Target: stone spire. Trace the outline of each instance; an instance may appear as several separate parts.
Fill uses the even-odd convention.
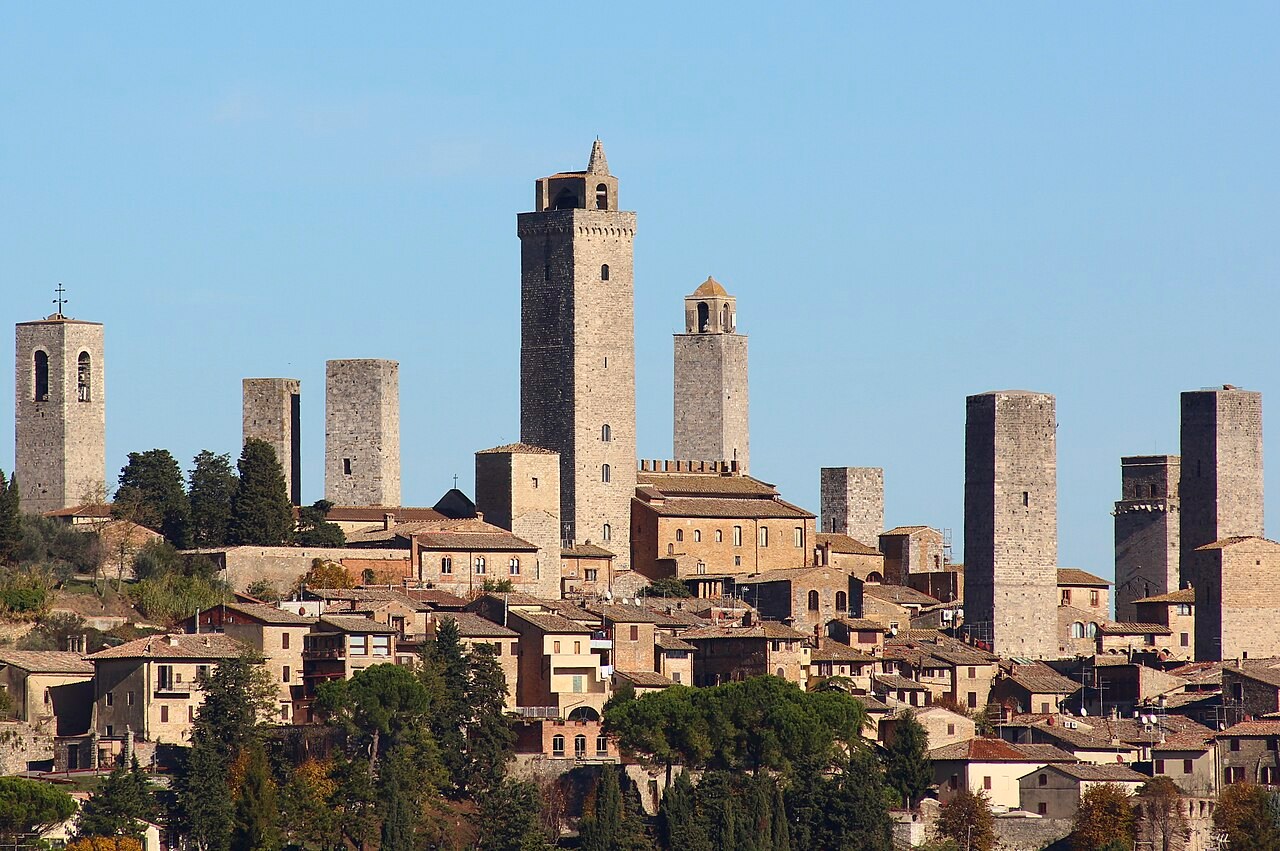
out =
[[[587,173],[592,174],[600,174],[609,175],[609,169],[602,143],[598,137],[593,144],[587,168]]]

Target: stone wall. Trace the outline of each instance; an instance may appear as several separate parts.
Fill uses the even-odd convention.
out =
[[[869,546],[876,546],[880,533],[884,531],[884,476],[882,468],[864,467],[827,467],[820,470],[821,531],[845,534]]]
[[[104,331],[102,324],[57,318],[16,325],[15,416],[16,451],[15,470],[24,511],[36,514],[106,498],[105,455],[105,384]],[[38,352],[47,357],[47,391],[37,398],[36,361]],[[89,361],[82,380],[78,362],[83,353]]]
[[[238,591],[244,591],[257,580],[270,581],[280,592],[287,592],[299,578],[311,568],[314,558],[339,563],[351,561],[358,573],[379,563],[386,564],[388,571],[374,571],[383,575],[409,576],[409,550],[403,549],[272,547],[238,546],[215,550],[199,550],[211,558],[222,569],[222,578]]]
[[[1274,627],[1280,623],[1280,544],[1260,538],[1249,538],[1215,551],[1196,553],[1211,564],[1219,561],[1220,589],[1205,589],[1204,603],[1197,599],[1195,626],[1196,630],[1197,659],[1202,659],[1201,647],[1220,647],[1221,659],[1260,659],[1280,656],[1280,631]],[[1201,628],[1202,618],[1211,625],[1217,620],[1219,632],[1206,634]]]
[[[325,498],[338,506],[401,506],[400,429],[398,363],[388,359],[329,360],[326,365],[326,395]]]
[[[1057,582],[1056,434],[1055,401],[1053,395],[1020,391],[999,391],[970,396],[967,401],[965,477],[965,564],[966,626],[976,638],[993,641],[995,653],[1036,658],[1056,658]]]
[[[259,439],[272,446],[284,473],[287,491],[294,506],[301,503],[300,410],[300,380],[288,378],[247,378],[242,381],[243,406],[242,411],[243,440]]]
[[[748,469],[749,452],[748,343],[746,336],[726,333],[674,334],[674,397],[673,438],[674,458],[737,461],[739,470],[745,473]]]

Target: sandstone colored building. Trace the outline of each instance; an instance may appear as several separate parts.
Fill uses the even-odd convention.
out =
[[[72,319],[56,312],[45,319],[16,324],[15,429],[15,476],[18,482],[22,511],[40,513],[106,500],[104,325]]]
[[[1200,581],[1196,588],[1195,643],[1197,660],[1257,658],[1280,656],[1280,631],[1275,626],[1280,623],[1280,544],[1260,537],[1229,537],[1196,550],[1196,575]]]
[[[1116,619],[1122,621],[1139,620],[1133,604],[1138,599],[1165,594],[1178,589],[1180,580],[1179,551],[1180,502],[1179,497],[1180,457],[1165,455],[1122,457],[1121,462],[1122,498],[1114,506],[1116,599]]]
[[[1223,540],[1263,537],[1262,394],[1225,385],[1220,389],[1183,392],[1181,396],[1180,542],[1180,568],[1182,581],[1197,590],[1197,608],[1195,650],[1197,660],[1216,660],[1233,656],[1228,643],[1236,650],[1248,649],[1225,635],[1230,630],[1223,621],[1232,605],[1224,603],[1224,598],[1242,601],[1254,592],[1274,587],[1280,576],[1258,570],[1244,571],[1241,564],[1233,563],[1233,569],[1224,573],[1217,549],[1202,549]],[[1238,588],[1227,584],[1235,581],[1246,582]]]
[[[285,476],[286,490],[293,505],[301,505],[300,396],[300,380],[290,378],[247,378],[242,380],[242,422],[243,440],[258,439],[268,443],[274,450]]]
[[[401,506],[401,490],[399,388],[398,363],[390,360],[352,359],[326,361],[326,390],[325,499],[339,506]]]
[[[884,529],[884,474],[882,468],[866,467],[825,467],[820,470],[820,488],[821,532],[848,535],[863,543],[874,544]]]
[[[884,554],[884,571],[885,581],[891,584],[909,584],[912,577],[924,573],[942,573],[950,568],[944,536],[941,531],[922,525],[897,526],[879,534],[877,539],[880,551]]]
[[[720,283],[710,277],[685,298],[685,333],[674,335],[674,457],[680,459],[735,462],[740,472],[748,472],[749,457],[748,342],[746,336],[737,333],[736,301]]]
[[[535,211],[518,215],[517,231],[521,242],[521,442],[560,453],[561,538],[566,541],[592,539],[618,553],[618,568],[626,569],[630,561],[629,533],[630,503],[635,487],[636,431],[633,250],[636,215],[619,209],[618,179],[610,174],[602,145],[595,141],[586,171],[558,173],[536,181]]]
[[[510,532],[517,537],[534,544],[537,549],[536,562],[531,566],[539,580],[537,584],[523,589],[535,595],[553,598],[561,597],[560,476],[560,460],[556,452],[518,443],[480,451],[475,454],[476,507],[485,521]]]
[[[1053,395],[1021,391],[995,391],[968,397],[965,454],[965,628],[973,638],[991,643],[995,652],[1007,656],[1054,658],[1059,650],[1055,632],[1057,585],[1056,420]]]

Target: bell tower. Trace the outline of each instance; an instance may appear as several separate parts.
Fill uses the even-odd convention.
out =
[[[747,337],[737,333],[736,301],[715,278],[710,277],[685,298],[685,331],[674,336],[674,457],[679,460],[692,460],[737,462],[738,471],[746,473],[749,463],[748,366]]]
[[[602,143],[596,139],[585,171],[559,173],[536,180],[535,211],[517,215],[521,250],[521,442],[560,453],[560,536],[566,541],[590,540],[615,553],[620,569],[629,566],[630,503],[634,493],[636,473],[633,246],[636,213],[618,210],[618,179],[610,174]]]

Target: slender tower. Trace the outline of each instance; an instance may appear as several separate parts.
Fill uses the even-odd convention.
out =
[[[293,505],[301,505],[300,404],[300,380],[288,378],[247,378],[242,381],[243,408],[242,419],[243,439],[257,438],[272,445],[285,476],[286,488]]]
[[[107,497],[105,469],[105,412],[104,325],[72,319],[63,315],[62,289],[59,285],[58,311],[44,319],[16,324],[15,472],[23,512],[40,513],[79,505],[89,501],[105,501]]]
[[[554,174],[536,181],[535,212],[518,214],[518,235],[521,241],[521,442],[559,452],[561,469],[561,535],[566,540],[594,540],[618,555],[619,568],[629,566],[630,502],[634,493],[636,473],[633,249],[636,214],[618,210],[618,181],[610,173],[600,140],[595,141],[586,171]]]
[[[1179,589],[1179,539],[1180,507],[1179,494],[1180,456],[1160,455],[1155,456],[1127,456],[1121,458],[1122,498],[1114,506],[1115,576],[1116,619],[1121,622],[1137,621],[1133,600],[1165,594]]]
[[[1020,391],[996,391],[968,397],[966,426],[964,540],[966,628],[974,637],[993,641],[994,651],[1004,656],[1057,657],[1057,586],[1056,435],[1055,401],[1053,395]]]
[[[709,278],[685,298],[685,332],[674,336],[674,458],[682,460],[736,461],[740,471],[747,472],[749,457],[748,393],[748,361],[747,336],[736,333],[736,301],[719,282]]]
[[[326,401],[325,498],[336,505],[400,507],[401,502],[401,479],[398,362],[378,359],[354,359],[326,361]]]

